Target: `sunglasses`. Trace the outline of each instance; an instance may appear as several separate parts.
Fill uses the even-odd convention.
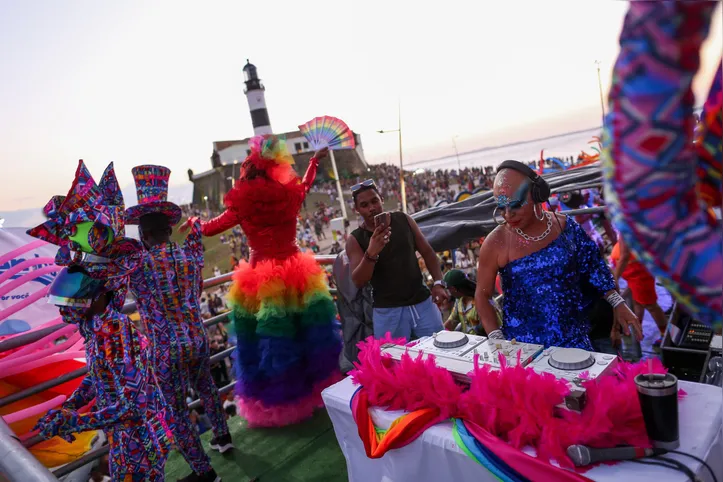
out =
[[[511,210],[517,210],[527,204],[528,193],[530,188],[530,182],[525,182],[518,188],[512,198],[505,195],[499,195],[496,199],[498,209],[503,210],[507,208]]]
[[[504,210],[509,208],[512,211],[519,209],[527,203],[527,199],[523,201],[518,199],[510,199],[506,196],[501,196],[497,198],[497,209]]]
[[[364,188],[372,188],[376,189],[376,185],[374,180],[372,179],[368,179],[360,183],[356,184],[351,187],[351,192],[352,194]]]
[[[508,202],[500,199],[497,203],[497,208],[501,210],[508,208],[511,210],[515,210],[519,209],[525,205],[526,201],[513,200]]]
[[[104,281],[91,278],[81,269],[76,266],[69,268],[63,268],[57,275],[50,287],[48,294],[49,303],[58,306],[65,306],[81,308],[88,308],[102,291],[104,286]]]

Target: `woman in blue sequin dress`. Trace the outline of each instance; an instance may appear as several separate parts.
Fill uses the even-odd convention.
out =
[[[559,347],[593,349],[589,336],[590,327],[583,310],[592,300],[583,295],[583,291],[597,293],[614,305],[618,326],[628,335],[631,327],[639,339],[642,333],[639,321],[617,294],[613,277],[597,246],[572,218],[544,211],[541,206],[549,195],[549,187],[536,173],[523,164],[513,161],[505,161],[498,172],[494,186],[494,193],[497,204],[495,215],[504,218],[504,222],[485,239],[479,258],[476,306],[483,307],[479,312],[480,320],[490,337]],[[494,292],[494,283],[498,271],[501,276],[503,292],[503,326],[500,331],[494,310],[486,309]]]

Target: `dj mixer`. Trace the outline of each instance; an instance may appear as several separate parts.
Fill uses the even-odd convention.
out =
[[[571,392],[565,401],[565,407],[574,410],[580,410],[584,403],[584,390],[581,386],[583,380],[596,378],[610,373],[618,361],[614,355],[590,352],[581,349],[552,347],[546,349],[541,345],[502,340],[488,339],[482,336],[468,335],[460,332],[442,331],[430,337],[423,337],[412,346],[385,345],[382,350],[398,361],[405,352],[414,357],[421,355],[425,359],[430,355],[434,356],[437,366],[447,369],[458,381],[469,383],[468,373],[473,370],[475,355],[479,355],[478,365],[488,365],[493,369],[500,369],[500,358],[503,358],[507,366],[517,366],[518,360],[521,366],[528,367],[539,373],[550,373],[557,377],[570,383]]]

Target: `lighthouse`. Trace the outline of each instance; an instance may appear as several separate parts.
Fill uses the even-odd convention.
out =
[[[265,89],[258,76],[256,67],[247,60],[247,63],[243,69],[245,84],[244,92],[246,95],[248,103],[255,135],[259,135],[272,134],[269,117],[265,102]]]

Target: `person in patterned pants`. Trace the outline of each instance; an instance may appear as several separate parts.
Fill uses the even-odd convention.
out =
[[[166,200],[170,170],[162,166],[144,165],[132,169],[140,204],[126,210],[126,223],[140,225],[140,235],[145,247],[141,267],[132,274],[130,287],[136,299],[141,319],[152,341],[152,362],[162,391],[174,414],[172,429],[177,445],[193,472],[182,480],[186,482],[220,482],[219,478],[211,466],[209,457],[203,450],[200,438],[191,420],[186,400],[189,386],[199,394],[213,428],[214,435],[210,448],[224,452],[233,448],[221,401],[211,374],[209,344],[200,313],[199,302],[202,286],[203,249],[199,223],[195,226],[182,245],[170,241],[172,228],[181,218],[181,208]]]
[[[68,441],[73,441],[73,433],[103,429],[108,437],[110,474],[113,481],[144,481],[159,482],[165,480],[164,467],[172,441],[169,412],[159,391],[147,356],[149,343],[136,329],[131,320],[120,312],[125,300],[129,273],[140,265],[142,246],[138,241],[123,237],[123,199],[111,164],[106,170],[100,185],[96,185],[81,160],[73,184],[67,196],[54,196],[45,208],[46,222],[28,231],[30,235],[59,246],[56,263],[65,267],[57,276],[49,291],[50,302],[58,305],[64,322],[76,324],[84,338],[88,374],[60,409],[51,410],[39,420],[35,428],[46,438],[59,436]],[[94,400],[94,405],[89,413],[82,409]]]

